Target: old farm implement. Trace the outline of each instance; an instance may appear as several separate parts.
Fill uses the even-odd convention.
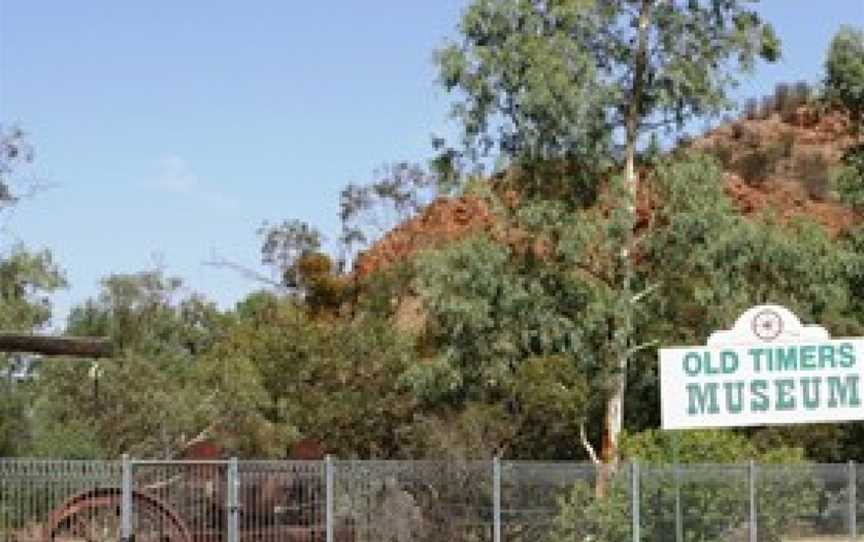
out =
[[[191,459],[175,461],[55,461],[0,459],[0,542],[133,542],[281,542],[348,541],[355,537],[349,522],[331,518],[328,538],[326,498],[327,470],[325,461],[243,461],[206,458],[193,454]],[[110,357],[112,350],[108,340],[0,334],[0,352],[25,352],[92,359]]]
[[[104,542],[128,539],[138,542],[309,542],[326,540],[326,464],[321,461],[130,461],[118,462],[1,460],[0,465],[0,539],[11,542]],[[332,541],[349,541],[355,539],[350,522],[334,519],[331,529]]]

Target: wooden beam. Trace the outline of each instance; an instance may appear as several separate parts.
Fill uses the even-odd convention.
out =
[[[54,356],[66,356],[88,358],[101,358],[113,356],[113,346],[108,338],[70,337],[26,334],[0,333],[0,352],[21,353],[30,353]]]

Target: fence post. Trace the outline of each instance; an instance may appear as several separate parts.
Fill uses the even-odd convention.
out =
[[[680,431],[672,431],[672,449],[674,468],[675,490],[675,542],[684,542],[683,522],[681,496],[681,479],[679,455],[680,441]]]
[[[133,526],[132,522],[133,514],[133,468],[132,463],[128,454],[122,454],[122,461],[121,503],[121,540],[124,542],[131,542],[133,539]]]
[[[500,461],[497,455],[493,459],[493,542],[501,542],[501,476]]]
[[[848,511],[849,515],[849,527],[850,541],[855,542],[857,538],[857,471],[855,462],[850,460],[848,464],[848,495],[849,507]]]
[[[634,459],[631,464],[631,504],[632,526],[632,542],[640,542],[640,473],[638,461]]]
[[[240,484],[238,462],[236,457],[232,457],[229,461],[227,477],[227,491],[228,533],[227,542],[239,542],[239,511],[240,506],[239,499],[239,486]]]
[[[749,491],[749,501],[750,505],[749,516],[749,542],[757,542],[757,504],[756,499],[757,495],[756,490],[756,464],[752,459],[749,463],[748,471]]]
[[[334,542],[333,494],[333,463],[330,455],[325,455],[325,516],[326,538],[326,542]]]

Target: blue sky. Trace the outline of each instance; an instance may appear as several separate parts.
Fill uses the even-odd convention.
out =
[[[228,307],[256,285],[231,272],[203,265],[214,253],[252,267],[257,266],[259,243],[254,231],[263,221],[298,218],[317,225],[333,240],[337,235],[338,191],[349,181],[367,181],[377,166],[392,160],[424,161],[430,154],[430,135],[453,133],[447,122],[448,98],[436,85],[431,52],[451,36],[466,0],[406,1],[391,0],[294,2],[262,0],[244,2],[207,0],[128,2],[105,1],[0,0],[0,123],[17,123],[28,131],[37,152],[36,172],[52,185],[5,220],[1,245],[17,239],[34,248],[49,247],[66,271],[72,287],[54,296],[58,314],[97,292],[99,279],[113,272],[135,272],[161,263],[168,273],[183,277],[192,288]],[[742,97],[769,92],[777,81],[818,80],[828,41],[843,22],[864,26],[864,0],[763,0],[761,11],[775,25],[784,43],[785,59],[775,66],[762,66],[740,91]]]

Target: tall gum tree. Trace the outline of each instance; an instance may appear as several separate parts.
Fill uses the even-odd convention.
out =
[[[612,376],[607,386],[601,457],[614,468],[619,459],[619,438],[623,427],[627,369],[630,356],[645,345],[633,344],[633,307],[652,287],[637,289],[631,255],[635,247],[636,197],[638,190],[637,155],[641,137],[652,131],[680,132],[690,119],[718,114],[732,105],[727,95],[741,73],[752,71],[758,57],[771,62],[779,58],[779,41],[753,8],[755,0],[475,0],[466,8],[459,25],[459,40],[436,52],[442,85],[460,96],[452,112],[463,128],[464,153],[473,159],[493,156],[518,166],[563,158],[581,165],[594,176],[574,178],[574,183],[599,183],[598,164],[621,163],[614,149],[623,142],[623,176],[618,179],[618,255],[613,272],[617,300],[608,308],[613,330],[607,362]]]

